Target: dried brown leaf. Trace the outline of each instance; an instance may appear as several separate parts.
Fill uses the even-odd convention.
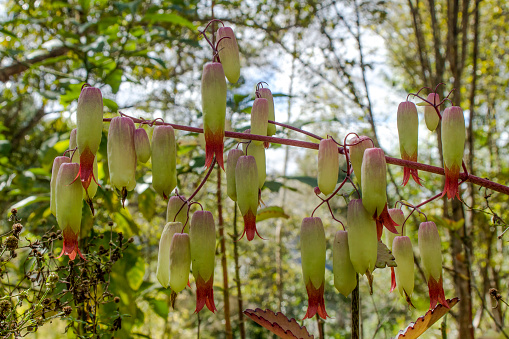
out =
[[[269,330],[281,338],[286,339],[302,339],[300,338],[309,339],[314,339],[314,336],[310,335],[305,326],[300,326],[293,317],[290,321],[282,312],[275,313],[268,309],[264,311],[258,307],[256,310],[247,309],[243,313],[251,319],[263,327]]]
[[[377,260],[375,266],[377,268],[385,268],[386,266],[391,267],[396,267],[397,265],[395,259],[395,258],[392,254],[392,253],[385,244],[381,241],[378,242],[377,256]]]

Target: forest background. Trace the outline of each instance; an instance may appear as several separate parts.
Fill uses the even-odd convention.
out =
[[[341,141],[348,132],[369,135],[389,156],[400,157],[396,133],[396,107],[410,92],[444,83],[438,90],[441,98],[454,88],[450,100],[464,109],[467,126],[467,142],[464,160],[471,174],[505,184],[509,175],[506,128],[508,123],[509,3],[495,0],[319,1],[91,1],[0,1],[0,235],[9,231],[13,223],[7,219],[15,206],[24,227],[20,242],[38,239],[59,227],[49,210],[49,181],[53,158],[67,150],[70,130],[75,127],[76,102],[83,82],[101,88],[107,117],[116,116],[118,111],[134,116],[199,127],[201,122],[200,81],[202,65],[211,59],[211,52],[198,30],[214,17],[234,27],[241,52],[241,79],[237,85],[229,85],[227,117],[232,132],[247,129],[256,82],[266,81],[275,95],[276,120],[323,135],[330,134]],[[195,294],[188,290],[182,292],[171,310],[169,293],[155,279],[158,243],[165,221],[166,204],[150,186],[151,175],[148,166],[138,166],[138,184],[123,210],[117,196],[110,190],[106,160],[107,127],[105,123],[99,157],[99,178],[102,188],[97,193],[95,218],[84,204],[83,236],[87,240],[116,238],[118,232],[133,240],[112,269],[108,292],[120,298],[116,303],[97,304],[95,329],[100,336],[115,327],[117,338],[196,338],[269,337],[268,332],[241,316],[243,308],[268,308],[302,320],[308,302],[300,270],[299,234],[300,222],[320,202],[311,193],[316,184],[316,152],[274,145],[267,151],[268,179],[261,196],[275,218],[259,222],[259,232],[266,240],[234,242],[243,226],[224,190],[224,173],[216,172],[196,198],[225,226],[218,237],[214,290],[218,312],[193,314]],[[459,338],[479,337],[506,327],[507,306],[490,298],[490,288],[496,288],[503,299],[508,295],[508,269],[504,262],[507,238],[499,237],[507,226],[509,197],[464,183],[460,192],[465,202],[438,200],[422,208],[429,218],[437,223],[443,241],[445,296],[461,298],[460,303],[430,332],[430,336]],[[361,278],[362,328],[364,338],[389,338],[425,312],[429,305],[426,284],[417,262],[415,309],[410,309],[396,293],[389,294],[390,270],[376,271],[373,296],[366,281]],[[313,318],[303,322],[316,335],[321,328],[327,338],[350,337],[349,301],[334,290],[330,263],[332,239],[339,227],[322,208],[317,215],[323,218],[328,241],[325,297],[327,311],[332,318],[318,324]],[[178,132],[178,190],[188,196],[204,173],[204,152],[198,134]],[[443,177],[422,172],[423,188],[412,183],[402,188],[402,167],[388,166],[390,206],[400,199],[417,204],[443,190]],[[30,338],[60,337],[64,331],[91,334],[80,322],[79,304],[72,313],[41,326]],[[421,118],[419,161],[441,167],[440,134],[428,132]],[[15,280],[27,284],[24,265],[31,251],[24,249],[3,269],[1,295],[11,292]],[[333,199],[332,210],[342,221],[346,217],[345,199]],[[419,216],[409,219],[408,232],[415,246]],[[278,137],[303,138],[292,131],[278,128]],[[226,148],[235,147],[237,140],[226,140]],[[86,250],[99,256],[97,245]],[[58,283],[55,293],[65,289]],[[66,266],[67,257],[57,261]],[[351,187],[340,194],[351,194]]]

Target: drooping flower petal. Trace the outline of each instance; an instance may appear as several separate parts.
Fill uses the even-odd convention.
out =
[[[427,127],[431,132],[435,131],[438,126],[440,119],[434,107],[428,104],[426,104],[424,108],[424,114],[425,122]],[[427,98],[427,101],[436,105],[440,103],[440,99],[438,94],[436,93],[430,93]]]
[[[237,82],[240,76],[240,61],[238,45],[233,31],[231,27],[219,27],[217,33],[217,41],[221,40],[218,45],[219,56],[224,69],[224,73],[229,82],[233,84]],[[221,38],[226,37],[225,40]]]
[[[400,295],[404,297],[411,306],[411,298],[414,287],[414,258],[412,245],[409,237],[405,236],[398,236],[394,238],[392,249],[393,248],[392,252],[395,258],[397,266],[395,269],[396,280]]]
[[[237,162],[235,174],[237,197],[237,202],[241,213],[244,219],[244,231],[242,235],[246,234],[249,241],[251,241],[254,237],[255,233],[259,236],[256,227],[256,217],[258,205],[258,173],[256,161],[253,156],[240,156]]]
[[[108,153],[108,166],[111,184],[119,190],[123,190],[134,189],[136,181],[135,175],[136,167],[136,154],[134,142],[134,136],[135,126],[133,120],[125,116],[116,117],[111,120],[108,132],[107,155]]]
[[[336,186],[338,178],[339,170],[339,156],[337,144],[331,139],[322,139],[319,144],[318,159],[318,175],[317,179],[319,188],[322,193],[327,196],[333,192]]]
[[[178,293],[184,289],[188,284],[191,262],[190,238],[188,234],[184,233],[175,233],[173,236],[170,247],[170,274],[169,285],[173,292]]]
[[[156,272],[156,276],[161,285],[166,288],[168,287],[170,279],[170,250],[171,242],[175,233],[181,232],[183,225],[179,222],[168,222],[165,226],[161,235],[160,242],[159,240],[158,260]]]
[[[265,136],[267,135],[268,121],[268,117],[269,109],[268,100],[264,98],[255,98],[251,112],[251,134]],[[257,145],[262,145],[264,141],[252,140],[251,143]]]
[[[136,155],[139,162],[146,163],[150,158],[151,153],[150,142],[146,130],[142,128],[137,128],[134,133],[134,140]]]
[[[70,163],[70,158],[66,156],[59,156],[54,159],[52,170],[50,184],[50,209],[52,213],[52,214],[56,216],[56,185],[58,173],[59,170],[61,165],[65,163]]]
[[[459,184],[458,182],[460,170],[462,166],[462,161],[466,136],[464,116],[461,108],[457,106],[446,108],[443,113],[441,129],[442,147],[446,179],[444,189],[442,196],[446,194],[448,199],[456,197],[460,200],[459,193]]]
[[[170,125],[159,125],[154,128],[152,139],[152,152],[151,156],[152,162],[152,185],[154,189],[158,194],[162,195],[164,199],[168,199],[171,193],[177,184],[176,157],[177,157],[176,148],[176,144],[174,130]]]
[[[362,201],[369,214],[379,216],[386,208],[387,199],[386,190],[387,185],[386,180],[386,164],[385,155],[382,149],[378,148],[369,148],[364,151],[361,170],[364,183],[362,186]]]
[[[399,104],[397,114],[397,122],[399,139],[401,156],[403,160],[417,161],[418,151],[418,124],[419,126],[417,109],[414,103],[409,101],[406,101]],[[418,175],[418,170],[404,167],[403,187],[407,184],[411,175],[414,180],[417,184],[421,185]]]
[[[237,149],[233,149],[229,151],[227,159],[226,170],[227,190],[227,194],[233,201],[237,201],[236,183],[235,178],[235,173],[237,162],[240,156],[244,155],[244,151]]]
[[[346,297],[355,289],[357,282],[356,273],[350,259],[350,253],[348,241],[348,235],[346,231],[340,231],[342,230],[336,232],[333,247],[333,264],[334,284],[337,290]]]
[[[353,199],[348,203],[347,218],[347,225],[350,259],[356,272],[360,274],[365,274],[367,271],[372,272],[376,264],[378,243],[376,225],[375,221],[371,215],[366,210],[363,205],[362,200],[358,199]]]

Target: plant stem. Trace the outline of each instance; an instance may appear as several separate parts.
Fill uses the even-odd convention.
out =
[[[359,276],[360,275],[356,274],[357,285],[355,289],[353,290],[351,300],[351,320],[352,324],[351,337],[353,339],[360,339],[360,305],[359,282]]]
[[[235,279],[237,290],[237,297],[239,313],[239,324],[240,338],[244,339],[246,338],[244,321],[243,306],[242,291],[241,287],[239,259],[238,250],[238,241],[233,241],[234,249],[235,273]],[[237,229],[237,201],[234,205],[234,210],[233,229],[234,233],[233,235],[234,239],[238,239],[239,235]]]

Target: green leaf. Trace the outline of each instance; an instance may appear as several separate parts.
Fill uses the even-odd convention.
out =
[[[103,102],[104,106],[108,107],[112,112],[117,112],[118,110],[118,104],[112,100],[110,99],[103,98]]]
[[[129,286],[134,290],[138,290],[143,282],[143,280],[145,272],[145,259],[141,256],[139,256],[135,264],[128,270],[126,274]]]
[[[277,218],[281,218],[288,219],[289,217],[286,213],[285,215],[283,208],[276,206],[268,206],[270,207],[263,208],[258,210],[257,214],[256,219],[257,222],[262,221],[268,219]]]
[[[127,3],[117,2],[114,3],[114,5],[117,9],[120,13],[121,12],[127,9],[132,13],[135,13],[139,4],[141,3],[141,0],[136,0]]]
[[[308,185],[314,188],[318,186],[316,177],[304,176],[287,176],[283,178],[289,179],[296,180]]]
[[[6,156],[10,154],[11,149],[11,145],[10,141],[6,140],[0,140],[0,154],[2,155],[6,155]]]
[[[113,72],[109,74],[105,80],[105,83],[111,86],[112,90],[112,91],[115,95],[118,92],[120,85],[122,81],[123,70],[118,68],[113,71]]]
[[[152,23],[172,23],[181,26],[187,27],[191,29],[192,30],[196,30],[196,26],[195,26],[188,20],[183,17],[173,13],[156,13],[152,14],[148,14],[144,16],[144,21],[148,21]]]
[[[156,207],[155,198],[155,192],[150,189],[146,189],[143,193],[139,195],[138,199],[139,209],[142,214],[147,221],[151,221],[155,213],[155,205]]]
[[[169,313],[169,308],[168,303],[162,300],[150,299],[149,302],[150,305],[156,314],[160,316],[162,319],[167,320]]]
[[[15,208],[19,209],[33,204],[38,202],[47,201],[49,202],[50,198],[49,195],[45,195],[47,196],[31,196],[22,200],[17,203],[13,205],[12,205],[10,209]]]

